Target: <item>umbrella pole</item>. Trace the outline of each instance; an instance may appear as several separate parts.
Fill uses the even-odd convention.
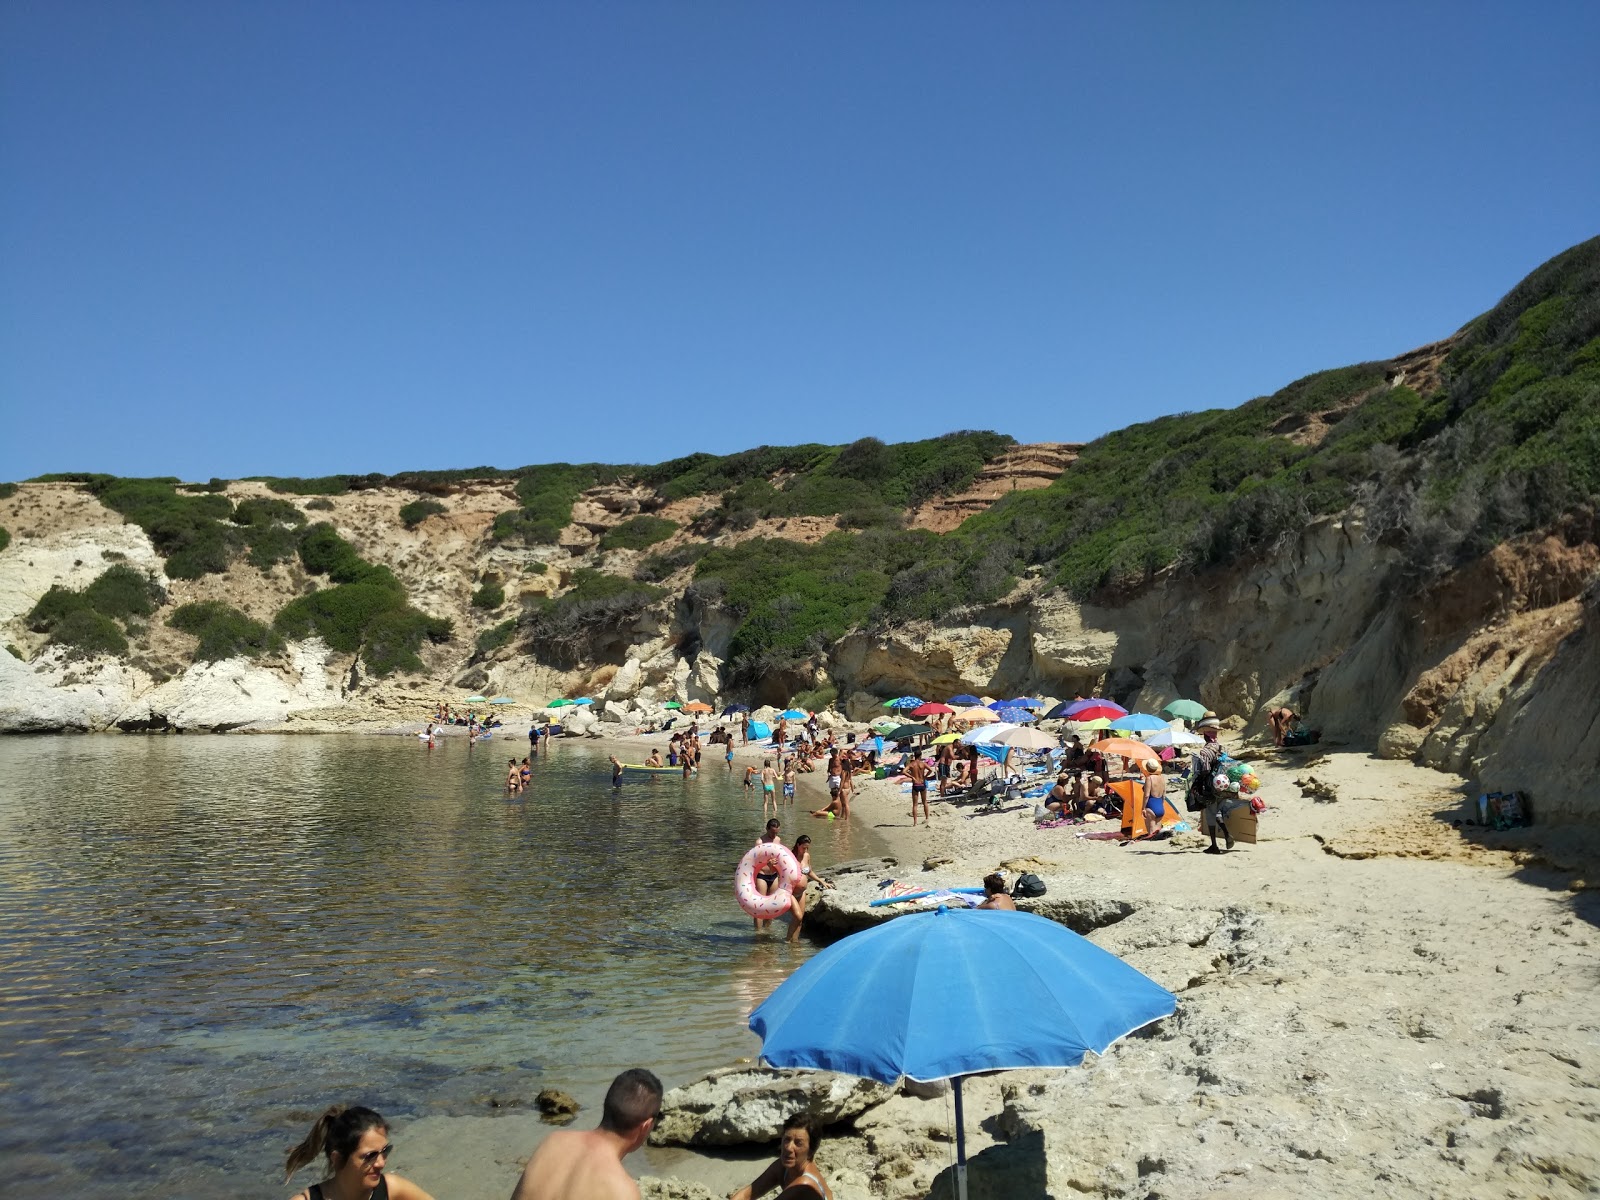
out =
[[[967,1176],[964,1131],[964,1122],[962,1092],[962,1077],[958,1075],[952,1079],[956,1133],[957,1160],[956,1175],[957,1200],[967,1200]]]

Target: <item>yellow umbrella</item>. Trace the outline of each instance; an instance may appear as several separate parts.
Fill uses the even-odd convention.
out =
[[[933,739],[930,744],[935,745],[939,745],[951,743],[959,740],[960,735],[953,733],[948,733],[939,736]]]
[[[970,724],[981,724],[993,722],[999,719],[997,715],[993,710],[981,706],[966,709],[955,714],[951,719],[955,721]]]

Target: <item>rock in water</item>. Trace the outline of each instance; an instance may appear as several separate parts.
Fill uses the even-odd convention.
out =
[[[535,1102],[542,1115],[547,1121],[564,1124],[572,1120],[578,1112],[581,1106],[575,1098],[563,1092],[553,1089],[544,1089],[539,1092]]]
[[[797,1071],[762,1068],[731,1068],[712,1072],[700,1081],[669,1091],[663,1099],[663,1116],[650,1136],[651,1144],[697,1146],[764,1143],[776,1140],[786,1119],[798,1112],[805,1112],[824,1126],[853,1118],[892,1097],[894,1089],[868,1079],[820,1071]]]

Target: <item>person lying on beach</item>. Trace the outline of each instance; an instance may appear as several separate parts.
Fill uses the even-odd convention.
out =
[[[807,1114],[798,1113],[785,1122],[780,1138],[778,1159],[750,1184],[730,1194],[729,1200],[754,1200],[775,1189],[780,1190],[780,1200],[833,1200],[833,1194],[813,1160],[822,1134],[818,1123]]]
[[[984,877],[983,882],[986,898],[976,906],[978,909],[1016,911],[1016,905],[1007,891],[1005,881],[1000,873],[993,873]]]
[[[327,1109],[317,1120],[304,1140],[287,1155],[285,1181],[322,1154],[327,1159],[328,1177],[297,1194],[291,1200],[345,1200],[349,1197],[365,1197],[371,1200],[432,1200],[428,1193],[409,1181],[383,1170],[393,1149],[386,1120],[376,1111],[365,1107],[336,1105]]]
[[[661,1116],[662,1084],[652,1072],[636,1067],[617,1075],[605,1096],[599,1128],[591,1131],[559,1130],[548,1134],[529,1160],[513,1192],[510,1200],[639,1200],[640,1189],[621,1163],[627,1155],[642,1147]]]

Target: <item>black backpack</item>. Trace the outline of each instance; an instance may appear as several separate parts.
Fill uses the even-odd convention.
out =
[[[1015,882],[1012,893],[1013,898],[1034,898],[1042,896],[1046,893],[1046,886],[1040,877],[1033,873],[1023,873]]]

